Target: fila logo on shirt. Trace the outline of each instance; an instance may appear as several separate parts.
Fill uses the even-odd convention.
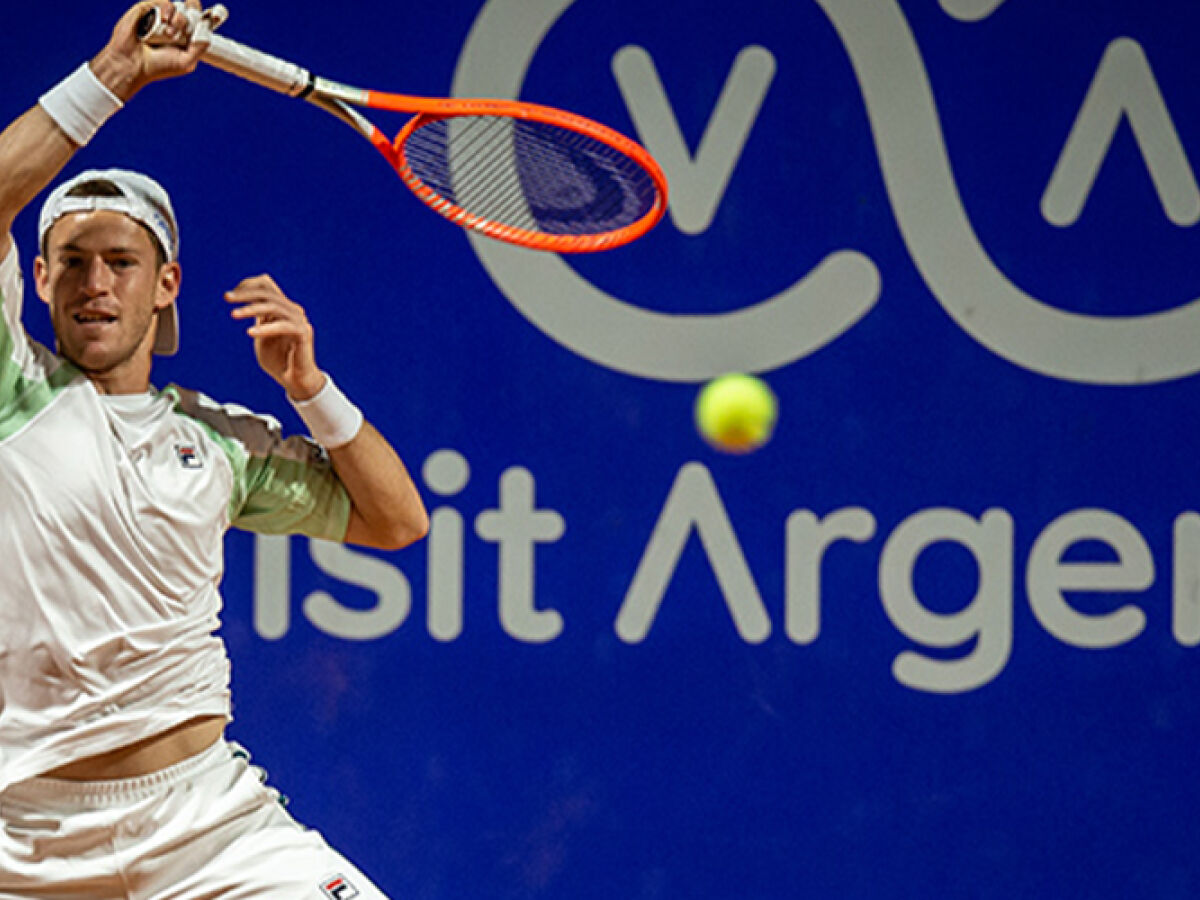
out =
[[[174,448],[179,462],[182,468],[189,469],[201,469],[204,465],[203,460],[195,446],[188,444],[176,444]]]
[[[324,894],[332,900],[351,900],[359,896],[359,891],[343,876],[339,874],[322,883],[321,888]]]

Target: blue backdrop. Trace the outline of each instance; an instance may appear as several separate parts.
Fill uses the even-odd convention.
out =
[[[293,807],[397,898],[1192,897],[1199,893],[1196,646],[1200,641],[1200,524],[1196,496],[1200,117],[1194,4],[1098,0],[1083,7],[1021,0],[677,0],[449,0],[438,4],[258,2],[235,5],[224,32],[349,83],[414,93],[512,96],[572,108],[641,138],[664,164],[674,192],[669,219],[639,244],[597,257],[565,260],[473,241],[423,208],[358,136],[318,111],[212,70],[143,91],[71,165],[141,167],[172,190],[183,230],[182,353],[155,374],[298,423],[219,297],[241,278],[267,271],[310,310],[320,360],[403,454],[434,513],[431,539],[399,554],[230,535],[224,633],[234,660],[235,738],[249,746]],[[4,117],[13,118],[105,41],[119,4],[25,5],[11,11],[0,67]],[[690,418],[698,384],[730,368],[762,373],[781,399],[775,440],[748,457],[721,456],[699,440]],[[26,266],[36,242],[32,209],[16,225]],[[29,303],[30,330],[49,338],[41,307]]]

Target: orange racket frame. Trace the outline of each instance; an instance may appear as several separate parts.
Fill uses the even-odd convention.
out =
[[[205,26],[205,38],[210,44],[201,59],[214,67],[290,97],[301,98],[339,118],[369,140],[410,189],[428,207],[459,226],[499,240],[539,250],[563,253],[597,252],[625,245],[645,235],[661,220],[666,211],[668,192],[666,177],[651,155],[639,144],[611,128],[577,114],[547,106],[512,100],[490,99],[440,99],[362,89],[322,78],[295,64],[213,33]],[[551,126],[597,141],[638,167],[653,184],[654,200],[637,219],[615,229],[581,234],[547,233],[495,221],[468,211],[429,186],[413,171],[405,152],[406,141],[418,129],[443,119],[468,116],[509,118]],[[414,115],[392,139],[355,107]],[[150,43],[163,37],[158,9],[145,15],[137,28],[140,36]],[[203,13],[176,2],[175,6],[186,14],[193,30],[208,24],[213,12]],[[225,9],[215,6],[217,24],[225,19]]]

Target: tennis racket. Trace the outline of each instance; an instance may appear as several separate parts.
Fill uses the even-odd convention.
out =
[[[593,252],[622,246],[646,234],[664,216],[667,199],[667,182],[660,168],[644,148],[615,130],[570,112],[524,102],[493,99],[437,99],[361,89],[322,78],[297,65],[211,32],[227,16],[223,6],[203,12],[175,4],[188,18],[193,33],[202,28],[210,44],[202,58],[207,64],[288,96],[303,99],[350,125],[371,143],[419,199],[452,223],[502,241],[534,249],[563,253]],[[413,114],[392,139],[356,108]],[[165,40],[159,11],[155,8],[138,22],[138,33],[143,41],[156,44]]]

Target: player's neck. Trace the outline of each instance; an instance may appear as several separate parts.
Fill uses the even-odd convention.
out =
[[[85,375],[90,379],[98,392],[107,395],[123,395],[145,393],[150,389],[151,360],[131,359],[111,369],[101,372],[83,370]]]

